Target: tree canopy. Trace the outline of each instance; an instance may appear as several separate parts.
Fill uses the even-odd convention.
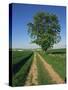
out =
[[[33,17],[33,21],[28,23],[27,26],[28,24],[28,32],[30,36],[32,39],[32,43],[35,43],[39,45],[39,47],[40,45],[42,49],[46,51],[48,48],[53,47],[54,44],[59,42],[61,38],[60,35],[60,31],[61,31],[59,22],[58,18],[55,14],[42,12],[40,12],[36,13],[37,14]]]

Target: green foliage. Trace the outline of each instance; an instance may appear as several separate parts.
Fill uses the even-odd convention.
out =
[[[37,44],[41,46],[43,50],[47,50],[48,48],[53,46],[54,43],[58,43],[60,40],[60,26],[58,18],[55,14],[51,14],[42,12],[40,12],[36,14],[33,19],[33,22],[28,23],[28,32],[31,38],[32,38],[32,42]]]

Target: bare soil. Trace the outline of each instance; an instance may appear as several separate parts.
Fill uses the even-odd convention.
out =
[[[36,53],[34,53],[34,58],[33,62],[31,66],[31,68],[27,77],[25,84],[27,86],[34,85],[38,85],[38,76],[36,63]]]
[[[59,75],[53,68],[50,64],[47,63],[41,55],[37,53],[37,54],[39,58],[43,63],[45,69],[46,69],[49,74],[49,75],[52,79],[52,80],[58,84],[64,83],[64,79],[63,81],[62,79]]]

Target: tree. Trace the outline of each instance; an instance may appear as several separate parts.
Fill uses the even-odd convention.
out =
[[[26,25],[28,25],[28,32],[30,36],[32,39],[32,43],[35,43],[39,45],[39,47],[40,45],[42,49],[46,51],[48,48],[53,47],[54,44],[59,42],[61,38],[60,35],[60,31],[61,31],[59,22],[58,17],[54,14],[46,13],[42,12],[38,12],[33,18],[33,22],[30,22]]]

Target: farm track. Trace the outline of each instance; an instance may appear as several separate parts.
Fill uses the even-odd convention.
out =
[[[43,63],[44,67],[47,71],[49,74],[49,75],[52,79],[52,80],[58,84],[64,83],[64,82],[57,72],[55,72],[52,66],[45,61],[41,55],[37,53],[37,55],[39,58]]]
[[[27,77],[25,84],[27,86],[34,85],[38,85],[38,76],[36,63],[36,53],[34,53],[34,58],[33,62],[31,66],[31,68]]]

